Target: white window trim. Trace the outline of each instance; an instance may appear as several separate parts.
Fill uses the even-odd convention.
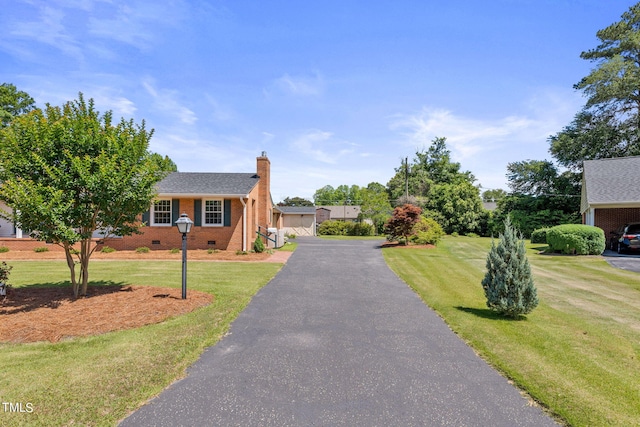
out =
[[[173,208],[171,199],[156,199],[151,205],[150,212],[150,216],[149,223],[150,221],[150,226],[165,227],[170,227],[173,225],[170,219],[170,223],[156,223],[155,220],[155,205],[157,202],[164,201],[169,201],[169,210],[170,218],[171,218],[172,208]]]
[[[224,199],[203,199],[201,209],[201,223],[203,227],[224,227]],[[219,201],[221,209],[221,222],[218,224],[206,224],[206,201]]]

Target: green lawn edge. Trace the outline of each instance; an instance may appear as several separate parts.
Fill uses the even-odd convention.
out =
[[[0,344],[0,400],[4,402],[21,403],[25,409],[23,413],[0,411],[0,425],[25,426],[58,426],[75,425],[112,426],[185,374],[186,368],[196,361],[207,347],[212,346],[224,336],[232,322],[250,301],[257,291],[269,282],[284,264],[260,263],[189,261],[188,266],[188,289],[212,293],[215,297],[212,304],[185,315],[172,318],[160,323],[130,330],[109,333],[92,337],[72,339],[56,343]],[[179,288],[181,284],[181,261],[97,261],[90,264],[90,282],[115,283]],[[67,280],[68,271],[64,261],[12,261],[13,269],[10,281],[16,286],[69,286]]]
[[[640,274],[613,268],[600,256],[558,256],[537,254],[540,245],[529,245],[528,255],[540,300],[539,306],[523,320],[515,321],[502,318],[488,310],[480,282],[484,276],[486,257],[492,241],[486,238],[448,237],[433,249],[391,248],[381,250],[389,267],[419,295],[425,303],[437,312],[451,328],[482,357],[564,423],[575,426],[594,426],[607,425],[624,426],[637,425],[640,418],[640,332],[637,328],[640,320]]]

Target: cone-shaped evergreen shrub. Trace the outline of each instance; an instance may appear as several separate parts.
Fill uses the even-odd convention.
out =
[[[254,243],[254,250],[256,253],[260,253],[264,252],[265,248],[264,244],[261,239],[259,235],[255,240]]]
[[[487,272],[482,282],[487,300],[487,306],[492,310],[509,317],[518,317],[529,313],[538,305],[537,291],[532,278],[530,266],[526,254],[524,240],[518,235],[507,216],[504,233],[500,235],[500,240],[497,246],[492,242],[492,247],[488,255],[486,264]]]

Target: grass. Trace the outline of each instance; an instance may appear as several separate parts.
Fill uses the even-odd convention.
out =
[[[294,252],[298,245],[298,243],[289,241],[284,245],[277,249],[278,251],[289,252]]]
[[[623,426],[640,425],[640,284],[640,274],[612,268],[599,256],[558,256],[537,254],[540,245],[529,245],[528,254],[540,301],[539,306],[523,320],[505,320],[486,308],[486,300],[480,283],[484,275],[486,257],[491,244],[489,238],[445,238],[435,249],[383,249],[384,256],[391,268],[417,292],[427,304],[439,313],[455,332],[465,340],[483,357],[554,414],[572,426]]]
[[[211,346],[223,336],[231,323],[248,303],[253,295],[277,273],[282,264],[260,263],[203,262],[191,261],[188,266],[188,288],[212,293],[216,297],[211,305],[161,323],[127,331],[114,332],[94,337],[74,339],[57,343],[0,344],[0,401],[33,405],[33,413],[6,412],[0,406],[0,425],[50,426],[71,425],[111,426],[149,399],[162,391],[166,386],[184,375],[185,369],[197,359],[206,347]],[[180,261],[145,262],[139,261],[95,261],[90,264],[90,281],[169,287],[181,287]],[[13,261],[11,283],[17,286],[68,286],[68,270],[64,261]]]

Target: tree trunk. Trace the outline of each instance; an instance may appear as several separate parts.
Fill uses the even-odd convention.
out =
[[[89,276],[88,271],[89,261],[91,253],[91,239],[86,239],[81,242],[81,250],[80,255],[81,273],[80,271],[82,283],[81,295],[86,296],[88,284],[88,278]]]
[[[75,264],[71,250],[72,249],[69,244],[64,244],[64,247],[68,268],[69,266],[72,287],[74,298],[78,298],[79,285],[75,275]]]

